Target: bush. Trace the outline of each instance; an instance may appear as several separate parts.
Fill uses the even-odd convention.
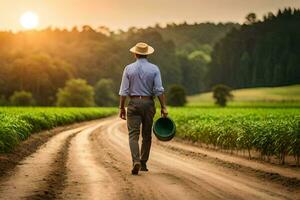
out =
[[[32,93],[25,91],[15,91],[13,95],[10,97],[10,101],[11,105],[16,106],[31,106],[35,105],[35,101],[32,95]]]
[[[213,89],[213,98],[215,99],[215,103],[223,107],[226,106],[228,100],[232,99],[233,97],[233,95],[231,93],[231,88],[225,85],[219,84],[221,85],[216,85]]]
[[[114,84],[113,86],[113,81],[110,79],[100,79],[95,86],[95,101],[98,106],[113,106],[117,104],[117,97],[113,90]]]
[[[59,90],[57,94],[57,106],[70,107],[88,107],[93,106],[95,105],[94,100],[94,91],[93,87],[87,84],[86,80],[80,79],[72,79],[68,81],[67,82],[64,88],[60,89]]]
[[[172,86],[171,86],[167,95],[167,104],[171,106],[184,106],[186,102],[186,93],[184,87],[183,87],[179,85],[174,85]]]

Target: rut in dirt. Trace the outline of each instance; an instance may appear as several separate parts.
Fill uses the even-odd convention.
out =
[[[148,165],[150,172],[142,172],[137,176],[130,175],[131,160],[126,127],[126,122],[113,117],[101,120],[78,128],[63,132],[53,137],[33,154],[25,159],[6,177],[0,181],[0,195],[1,199],[98,199],[180,199],[269,199],[299,199],[299,190],[292,190],[279,184],[267,180],[263,180],[243,172],[221,166],[204,157],[200,159],[178,150],[181,146],[174,143],[167,143],[177,148],[167,148],[154,139],[153,145]]]

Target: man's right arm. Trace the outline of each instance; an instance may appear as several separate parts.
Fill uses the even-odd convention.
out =
[[[130,95],[129,94],[129,80],[126,72],[126,68],[125,68],[123,73],[120,89],[119,93],[120,97],[120,102],[119,107],[120,111],[119,113],[119,117],[125,120],[126,120],[126,113],[125,106],[126,96]]]

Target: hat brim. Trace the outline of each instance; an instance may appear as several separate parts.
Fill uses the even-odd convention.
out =
[[[144,55],[149,55],[154,53],[154,48],[150,46],[148,46],[148,51],[146,52],[142,52],[136,51],[136,50],[135,46],[131,48],[130,51],[131,52],[135,54]]]

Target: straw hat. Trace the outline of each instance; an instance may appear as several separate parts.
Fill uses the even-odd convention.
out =
[[[154,48],[147,44],[142,42],[138,43],[133,47],[130,50],[130,52],[141,55],[149,55],[153,53],[154,52]]]

